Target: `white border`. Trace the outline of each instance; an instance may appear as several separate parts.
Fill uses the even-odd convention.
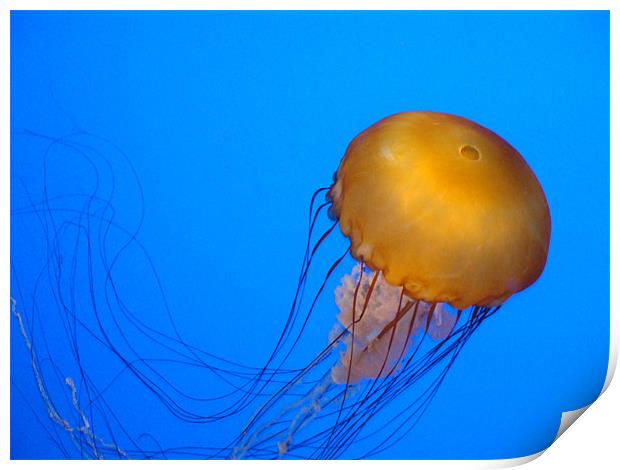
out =
[[[385,0],[381,1],[363,0],[242,0],[150,0],[111,0],[107,1],[97,0],[88,1],[82,0],[60,0],[56,1],[30,0],[8,0],[1,3],[3,10],[37,10],[65,10],[69,9],[92,10],[246,10],[260,9],[265,10],[293,9],[312,10],[345,10],[349,9],[368,10],[477,10],[485,9],[496,10],[610,10],[614,2],[601,0],[593,0],[589,1],[579,0],[552,1],[548,0],[523,0],[519,2],[509,0],[500,2],[477,0],[468,1],[460,0],[438,0],[432,1],[410,0]]]
[[[495,3],[486,1],[441,1],[429,2],[393,0],[379,2],[331,0],[295,1],[268,0],[256,2],[238,0],[218,1],[176,0],[176,2],[135,0],[84,1],[66,0],[51,2],[26,0],[22,1],[0,1],[0,65],[0,93],[2,106],[0,110],[1,153],[0,188],[0,205],[6,230],[0,231],[0,257],[4,268],[0,272],[0,295],[5,299],[7,308],[0,339],[0,375],[0,460],[8,460],[10,455],[9,437],[10,433],[10,385],[9,285],[9,264],[10,252],[8,222],[10,218],[9,198],[10,176],[9,168],[10,132],[10,9],[51,9],[55,10],[78,9],[146,9],[302,9],[313,10],[354,9],[418,9],[422,10],[481,9],[513,10],[518,9],[544,10],[551,9],[611,10],[611,154],[618,158],[618,97],[612,85],[620,80],[614,59],[618,49],[617,12],[610,1],[508,1]],[[493,468],[514,466],[535,460],[530,468],[562,468],[587,465],[596,468],[617,467],[620,462],[618,435],[615,422],[620,416],[620,385],[609,386],[617,363],[619,326],[618,315],[618,279],[619,253],[612,243],[618,239],[618,221],[613,212],[619,195],[616,184],[620,183],[618,162],[611,158],[611,283],[610,359],[603,394],[580,420],[580,424],[563,433],[586,408],[564,414],[557,438],[562,437],[546,451],[525,458],[488,461],[391,461],[389,465],[443,468]],[[86,462],[46,461],[46,466],[84,466]],[[376,461],[355,462],[356,469],[375,467]],[[208,466],[247,465],[243,463],[218,461],[210,462]],[[30,465],[29,461],[10,461],[13,466]],[[253,461],[251,466],[276,465],[269,462]],[[171,462],[157,461],[146,465],[169,466]],[[346,465],[348,462],[322,462],[321,465]],[[316,465],[309,462],[295,462],[295,466]],[[201,466],[205,463],[194,461],[183,464]],[[543,453],[544,458],[535,459]]]

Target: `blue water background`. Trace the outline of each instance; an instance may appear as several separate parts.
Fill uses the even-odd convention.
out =
[[[79,127],[111,140],[129,156],[144,187],[145,215],[139,238],[152,257],[180,331],[188,341],[225,356],[258,365],[276,340],[292,299],[307,231],[307,204],[315,188],[328,184],[348,143],[357,133],[386,115],[405,110],[436,110],[465,116],[489,127],[513,144],[525,157],[546,191],[554,227],[546,270],[535,285],[510,299],[498,314],[483,325],[466,346],[433,403],[412,434],[381,457],[396,458],[506,458],[531,454],[547,447],[557,433],[561,412],[592,403],[601,389],[607,369],[609,328],[609,14],[603,12],[15,12],[11,16],[11,131],[27,129],[58,137]],[[23,341],[11,318],[11,454],[13,458],[58,458],[63,456],[39,421],[51,428],[35,386]],[[197,426],[179,435],[157,402],[143,397],[122,397],[111,397],[138,434],[145,415],[163,416],[144,430],[169,436],[169,446],[198,440],[207,446],[214,428]],[[11,159],[12,209],[27,203],[18,187],[23,180],[36,197],[41,195],[42,152],[39,145],[14,144]],[[118,274],[128,301],[142,312],[159,311],[162,299],[141,291],[143,260],[135,254],[137,262]],[[27,245],[29,226],[12,217],[11,254],[13,264],[26,273],[40,267],[44,248]],[[317,313],[323,323],[310,331],[307,344],[323,347],[337,311],[329,297]],[[123,191],[122,172],[115,204],[130,225],[136,212],[136,190]],[[83,170],[58,162],[54,174],[80,180]],[[239,423],[226,423],[216,433],[233,435]],[[178,376],[179,385],[192,385],[192,375]],[[334,249],[323,254],[327,262],[338,256]],[[118,365],[102,363],[96,367],[114,369]],[[208,384],[196,384],[196,390],[208,391]]]

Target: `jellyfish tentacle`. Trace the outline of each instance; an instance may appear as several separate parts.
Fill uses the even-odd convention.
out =
[[[365,453],[359,458],[368,458],[391,447],[408,434],[421,418],[433,399],[466,342],[486,317],[488,313],[486,308],[474,307],[470,316],[460,335],[456,340],[449,350],[442,351],[441,358],[442,359],[451,353],[448,363],[439,374],[417,399],[412,402],[403,412],[403,414],[415,405],[421,400],[421,403],[415,407],[413,411],[402,420],[402,424],[396,427],[393,432],[386,436],[384,440],[372,449]],[[441,343],[432,351],[435,353],[441,350]],[[403,425],[411,420],[411,424],[407,427]],[[399,433],[400,437],[396,439],[392,439]],[[426,372],[430,366],[421,371]]]
[[[343,411],[343,407],[346,401],[348,391],[351,377],[351,371],[353,364],[355,339],[355,330],[356,324],[360,322],[364,316],[368,307],[369,301],[378,279],[379,271],[377,271],[373,277],[372,281],[366,295],[362,311],[358,317],[356,317],[357,296],[363,279],[364,267],[364,262],[362,261],[360,265],[360,274],[353,298],[352,307],[352,317],[351,328],[349,329],[351,336],[349,347],[349,366],[347,369],[347,378],[345,383],[345,387],[335,424],[330,435],[324,445],[328,448],[334,433],[338,426]]]
[[[377,381],[382,375],[390,356],[393,340],[396,333],[396,325],[412,307],[414,311],[408,327],[407,336],[409,338],[415,322],[419,301],[408,301],[403,308],[402,304],[405,290],[401,289],[397,311],[394,319],[390,321],[372,341],[375,341],[388,332],[391,331],[388,347],[380,368],[370,386],[364,395],[354,407],[349,411],[348,416],[343,424],[336,423],[333,430],[337,429],[337,433],[330,435],[330,440],[340,441],[340,436],[345,428],[344,424],[349,424],[352,416],[356,416],[361,408],[369,398],[378,382]],[[407,341],[402,346],[398,357],[392,366],[392,370],[387,375],[391,375],[406,351],[407,347]],[[329,447],[329,442],[326,442],[317,458],[324,458]],[[364,347],[367,351],[370,343]],[[350,361],[350,368],[354,362]]]
[[[388,399],[388,394],[401,392],[392,392],[393,388],[399,385],[400,380],[409,367],[409,365],[416,356],[416,352],[420,346],[421,341],[411,354],[407,363],[403,368],[403,372],[393,379],[388,381],[387,384],[377,387],[377,391],[369,391],[364,399],[360,401],[359,405],[365,405],[365,411],[361,413],[357,407],[354,413],[350,413],[352,419],[347,423],[347,427],[342,430],[349,435],[345,438],[341,431],[337,440],[340,443],[334,448],[330,454],[321,455],[319,458],[334,458],[348,447],[347,441],[351,441],[356,438],[369,420],[380,409],[381,403]],[[367,403],[370,398],[378,392],[382,392],[370,403]],[[428,331],[428,326],[424,330],[424,337]],[[435,347],[435,351],[440,350],[440,345]],[[424,397],[428,391],[425,391],[420,397]],[[426,325],[430,324],[428,317],[426,321]],[[375,387],[376,382],[371,385],[371,389]],[[453,328],[457,324],[454,323]]]
[[[228,447],[234,450],[244,445],[243,443],[253,427],[268,411],[272,406],[298,383],[306,375],[312,370],[312,368],[324,360],[335,346],[340,338],[340,336],[336,338],[315,357],[307,366],[302,369],[288,382],[278,390],[264,403],[257,410],[235,439]],[[298,343],[317,302],[329,279],[337,267],[350,252],[348,247],[343,254],[330,266],[310,306],[300,332],[294,342],[293,347]],[[280,368],[288,358],[292,351],[292,348],[282,360],[279,366]]]
[[[336,224],[334,224],[320,237],[311,250],[310,248],[313,231],[319,215],[322,209],[329,205],[329,203],[323,203],[313,212],[314,205],[319,194],[325,191],[325,187],[316,190],[312,195],[309,210],[309,224],[305,250],[296,291],[293,300],[287,319],[280,334],[275,346],[263,367],[257,375],[253,384],[258,384],[283,345],[288,339],[297,315],[298,310],[303,294],[305,283],[312,259],[319,247],[327,237],[334,229]],[[259,392],[263,390],[268,383],[273,379],[273,372],[264,383]],[[246,394],[246,399],[250,394]],[[245,406],[249,405],[246,401]]]
[[[240,408],[235,408],[235,414],[250,405],[256,397],[261,395],[268,385],[273,381],[276,374],[280,371],[293,350],[307,322],[309,313],[295,342],[290,346],[288,351],[277,367],[270,369],[270,365],[274,361],[281,349],[288,340],[295,324],[303,296],[306,281],[312,261],[319,248],[333,231],[337,223],[332,224],[320,237],[310,250],[313,232],[320,213],[325,207],[329,206],[330,202],[323,203],[314,211],[314,205],[319,195],[330,188],[324,187],[316,190],[311,198],[309,210],[309,222],[305,253],[302,262],[298,283],[289,314],[276,343],[265,364],[251,381],[250,387],[240,401]],[[338,265],[338,261],[332,270]]]

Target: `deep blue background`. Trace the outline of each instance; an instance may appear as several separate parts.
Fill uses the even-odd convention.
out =
[[[74,123],[114,142],[130,156],[145,188],[146,216],[140,238],[152,256],[182,331],[193,341],[213,351],[251,361],[269,348],[287,312],[305,239],[307,201],[315,188],[328,184],[350,139],[381,117],[404,110],[432,110],[464,115],[498,132],[523,154],[544,187],[552,213],[553,231],[547,267],[537,284],[510,299],[500,313],[475,333],[414,435],[384,456],[400,458],[500,458],[527,455],[547,447],[557,432],[561,412],[582,407],[597,398],[607,369],[609,326],[609,16],[607,12],[154,12],[13,12],[11,16],[11,130],[28,128],[56,136],[71,130]],[[12,379],[24,395],[11,391],[11,452],[14,459],[61,456],[24,400],[25,395],[40,419],[46,419],[32,379],[25,350],[12,321]],[[12,207],[23,203],[15,193],[16,177],[34,181],[41,170],[40,154],[12,149]],[[24,270],[41,263],[23,242],[28,226],[12,223],[12,262]],[[336,312],[329,305],[321,312],[330,324]],[[325,344],[326,331],[315,333],[317,344]]]

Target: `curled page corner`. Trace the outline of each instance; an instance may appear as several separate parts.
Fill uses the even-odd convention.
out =
[[[570,411],[563,412],[561,417],[561,421],[556,435],[553,442],[555,442],[575,421],[589,408],[591,404],[578,409]]]
[[[617,338],[611,335],[610,349],[607,372],[604,384],[597,398],[591,403],[581,408],[575,410],[563,412],[558,430],[553,442],[554,442],[579,418],[608,388],[614,374],[617,363],[618,349]]]
[[[590,405],[575,410],[563,412],[561,418],[559,429],[552,443],[548,446],[540,451],[530,455],[526,456],[508,459],[505,459],[494,461],[495,465],[491,464],[488,468],[504,468],[521,466],[534,460],[541,456],[546,451],[586,410]]]
[[[605,381],[601,390],[597,398],[591,403],[581,408],[575,410],[564,412],[562,413],[560,425],[557,433],[554,439],[554,442],[591,406],[608,388],[614,375],[617,364],[618,356],[618,338],[612,332],[617,330],[612,328],[615,321],[613,315],[612,315],[610,323],[610,347],[607,371]]]
[[[610,323],[610,347],[607,372],[604,384],[597,398],[591,403],[581,408],[575,410],[563,412],[558,430],[553,442],[554,442],[580,417],[608,388],[614,375],[618,358],[618,338],[613,335],[612,323]]]
[[[515,467],[523,465],[528,463],[536,459],[544,453],[546,449],[543,450],[527,456],[520,457],[508,459],[504,459],[496,461],[497,463],[493,468],[504,468]]]
[[[611,332],[616,331],[613,327],[615,320],[612,314],[610,326],[610,347],[608,365],[605,381],[601,390],[597,398],[591,403],[583,407],[570,411],[566,411],[562,413],[559,427],[552,443],[544,449],[536,453],[526,456],[509,459],[496,460],[487,468],[502,468],[519,466],[530,462],[536,459],[544,453],[556,441],[608,388],[614,375],[618,359],[618,338]]]

